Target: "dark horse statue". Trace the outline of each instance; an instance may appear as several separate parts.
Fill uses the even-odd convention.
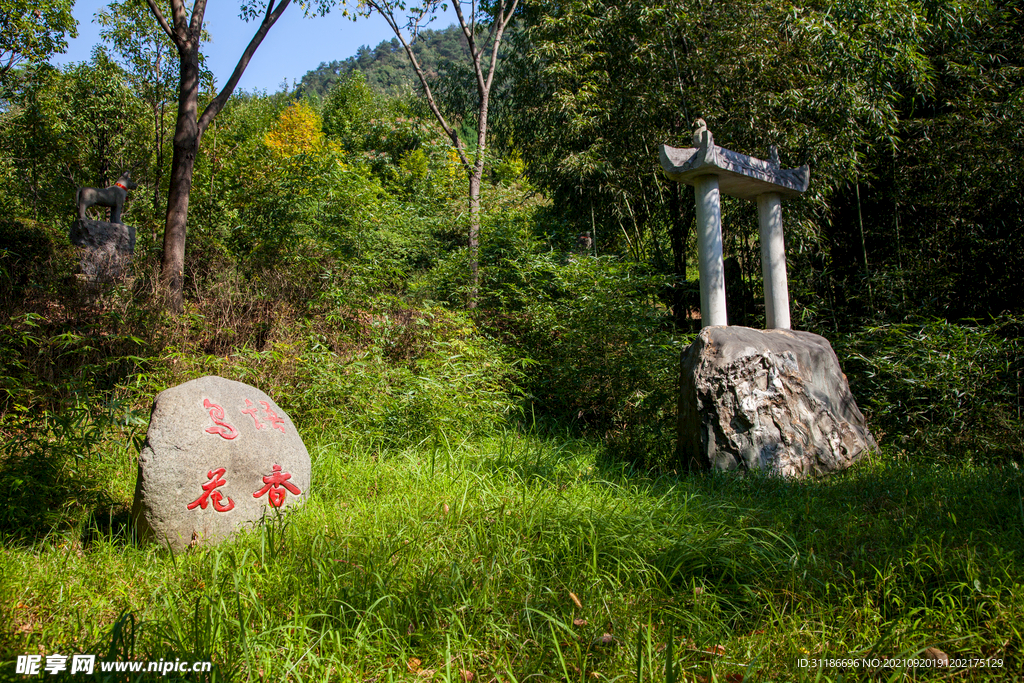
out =
[[[82,187],[77,190],[76,201],[79,221],[87,220],[86,211],[89,207],[97,205],[111,208],[110,223],[120,223],[121,215],[126,198],[128,190],[137,188],[137,184],[130,179],[130,171],[125,171],[113,186],[104,189],[98,188]]]

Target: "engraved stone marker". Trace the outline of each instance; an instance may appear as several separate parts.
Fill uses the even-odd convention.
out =
[[[160,392],[154,402],[145,446],[139,458],[139,471],[132,513],[139,539],[150,539],[179,551],[194,543],[213,544],[281,509],[300,504],[307,498],[311,477],[310,456],[288,415],[263,392],[243,383],[209,375]]]

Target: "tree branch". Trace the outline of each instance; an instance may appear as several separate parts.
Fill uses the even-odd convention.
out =
[[[476,22],[477,8],[476,0],[471,0],[470,27],[470,31],[475,35],[476,26]],[[456,2],[457,5],[461,3]]]
[[[482,99],[485,93],[485,82],[479,58],[483,48],[478,49],[475,40],[475,6],[471,7],[473,11],[468,26],[461,9],[461,4],[459,0],[455,0],[453,5],[460,23],[463,33],[467,39],[475,75],[477,79],[478,93]]]
[[[492,85],[498,57],[498,53],[504,30],[512,17],[518,4],[518,0],[513,0],[506,16],[503,12],[504,8],[504,0],[501,0],[498,8],[495,29],[495,33],[492,39],[492,51],[489,72],[486,81],[486,89],[489,94]]]
[[[366,5],[376,11],[389,25],[400,41],[408,56],[416,74],[423,86],[429,107],[446,134],[450,138],[465,169],[469,172],[472,167],[465,152],[461,139],[448,123],[437,105],[422,68],[415,56],[410,44],[406,40],[394,16],[393,11],[384,9],[380,3],[374,0],[367,0]]]
[[[155,0],[146,0],[147,3],[151,11],[156,18],[159,25],[173,42],[178,46],[179,42],[176,38],[176,35],[161,12]]]
[[[178,39],[174,41],[180,48],[186,45],[190,42],[190,37],[188,33],[188,23],[187,16],[184,4],[184,0],[171,0],[173,28]]]
[[[274,9],[272,0],[268,4],[268,13],[243,53],[229,79],[215,99],[210,102],[203,112],[198,122],[199,131],[201,135],[213,119],[223,108],[236,86],[253,55],[270,29],[289,5],[291,0],[284,0]],[[205,0],[197,0],[197,3],[201,2],[205,3]]]
[[[207,0],[196,0],[194,1],[189,30],[190,38],[195,41],[198,42],[207,3]]]

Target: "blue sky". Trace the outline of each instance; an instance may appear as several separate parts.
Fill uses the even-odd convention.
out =
[[[389,40],[394,35],[384,21],[377,16],[352,22],[337,12],[322,18],[305,18],[301,7],[294,1],[269,32],[250,62],[239,84],[238,89],[277,91],[285,79],[291,84],[292,79],[299,80],[308,70],[315,69],[320,63],[343,59],[354,54],[360,45],[375,46],[383,40]],[[202,47],[219,86],[226,81],[256,29],[256,23],[249,24],[238,18],[239,0],[209,0],[204,21],[213,40]],[[68,41],[69,47],[65,54],[53,56],[51,62],[58,65],[88,60],[94,45],[100,43],[99,26],[93,21],[94,13],[108,4],[110,0],[76,0],[74,14],[79,23],[79,38]],[[449,10],[449,15],[440,17],[430,27],[440,29],[454,23],[454,13]],[[186,0],[186,6],[191,7],[192,1]]]

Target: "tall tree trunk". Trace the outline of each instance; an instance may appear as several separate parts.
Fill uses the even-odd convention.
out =
[[[197,120],[199,71],[197,48],[180,50],[181,64],[177,118],[173,146],[172,168],[168,195],[161,270],[161,283],[165,290],[168,306],[173,312],[181,312],[183,304],[183,271],[188,209],[194,166],[201,135]]]
[[[482,164],[476,164],[470,177],[469,201],[470,209],[469,242],[470,276],[471,282],[467,306],[470,310],[476,308],[479,289],[479,241],[480,219],[480,192],[482,177]]]
[[[171,0],[171,15],[173,22],[169,23],[157,4],[157,0],[146,0],[158,23],[178,49],[180,65],[179,94],[164,239],[164,247],[161,271],[161,284],[165,289],[169,308],[177,314],[183,308],[183,269],[188,206],[194,166],[202,133],[223,108],[256,50],[269,30],[289,5],[292,0],[268,0],[265,16],[240,58],[227,82],[217,95],[205,108],[201,116],[197,116],[199,75],[198,59],[203,21],[207,0],[195,0],[190,19],[183,0]]]
[[[480,99],[477,146],[473,169],[470,178],[470,210],[469,249],[471,280],[471,284],[468,308],[473,309],[477,307],[479,291],[479,256],[480,208],[480,196],[486,153],[486,140],[488,120],[489,88],[481,81],[478,87],[478,92]]]
[[[165,108],[166,96],[164,92],[162,64],[163,60],[163,51],[158,40],[156,46],[156,60],[153,83],[153,103],[156,171],[155,176],[153,203],[154,213],[158,212],[160,207],[160,192],[162,181],[163,146],[165,137]]]
[[[424,71],[402,29],[402,22],[396,17],[396,11],[405,10],[407,5],[399,0],[365,0],[365,6],[377,12],[390,26],[401,43],[424,90],[428,106],[452,143],[469,178],[470,197],[469,255],[471,283],[467,306],[470,310],[476,307],[479,290],[479,269],[480,193],[485,162],[488,104],[488,99],[497,65],[498,53],[504,31],[515,13],[519,0],[498,0],[491,8],[493,19],[489,62],[485,71],[482,59],[484,48],[477,43],[477,18],[478,7],[475,1],[470,3],[471,11],[468,17],[463,13],[460,0],[455,0],[452,5],[468,45],[470,62],[473,68],[480,100],[478,124],[478,142],[475,157],[471,164],[464,145],[455,130],[449,124],[437,105]],[[415,36],[422,20],[437,10],[437,3],[426,2],[417,10],[409,8],[409,23]]]
[[[158,117],[157,147],[156,150],[156,172],[154,186],[154,214],[160,211],[160,191],[162,184],[163,165],[164,152],[163,147],[165,139],[165,103],[162,99],[159,104]],[[157,242],[158,230],[154,224],[153,233],[153,244]]]
[[[160,122],[160,112],[158,102],[153,102],[154,140],[154,158],[156,166],[156,179],[154,183],[153,196],[153,208],[155,214],[159,209],[159,188],[160,184],[159,180],[160,146],[160,132],[159,128]]]

